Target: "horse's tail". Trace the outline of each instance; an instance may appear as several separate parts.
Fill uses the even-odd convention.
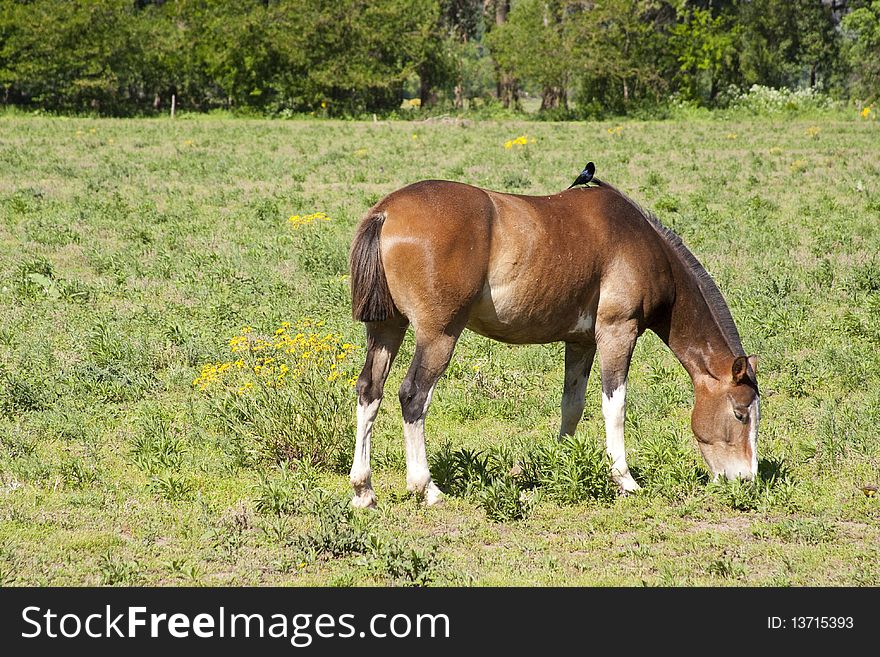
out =
[[[384,268],[381,258],[379,239],[385,216],[385,212],[372,212],[361,221],[353,241],[350,253],[350,280],[352,299],[352,311],[354,319],[363,322],[372,322],[383,321],[395,315],[396,308],[388,286]]]

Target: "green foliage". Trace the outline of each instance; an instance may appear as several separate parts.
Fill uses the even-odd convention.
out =
[[[141,566],[136,560],[127,560],[116,557],[111,552],[107,552],[98,560],[97,569],[101,586],[114,586],[118,585],[127,586],[132,586],[137,585],[140,581],[140,574]]]
[[[179,109],[206,111],[218,108],[292,116],[303,112],[317,117],[358,115],[367,112],[401,113],[426,112],[439,105],[480,115],[494,114],[501,105],[519,108],[511,90],[518,87],[541,97],[542,118],[560,119],[658,110],[670,93],[683,101],[722,106],[727,86],[810,87],[871,101],[878,90],[878,3],[848,3],[839,27],[829,4],[813,0],[701,3],[661,0],[607,0],[590,4],[574,0],[522,0],[509,4],[510,12],[496,13],[496,4],[439,0],[343,0],[331,4],[320,0],[178,0],[163,2],[132,2],[128,0],[83,0],[59,4],[53,0],[4,3],[0,12],[0,103],[59,112],[83,112],[110,115],[168,111],[173,95]],[[402,105],[402,100],[415,94],[421,105]]]
[[[478,493],[477,500],[489,519],[498,522],[504,522],[520,520],[528,516],[531,508],[531,501],[520,488],[515,481],[507,477],[500,477],[485,485]]]
[[[812,519],[789,518],[773,523],[758,523],[752,529],[752,534],[757,538],[763,539],[776,538],[786,542],[814,545],[835,540],[837,532],[834,525],[822,518]]]
[[[707,568],[708,573],[724,579],[730,579],[735,580],[744,578],[746,574],[745,567],[734,557],[728,554],[724,554],[710,562]]]
[[[532,442],[523,441],[513,446],[504,443],[494,446],[485,452],[463,448],[455,450],[447,443],[431,455],[430,466],[434,481],[447,494],[474,498],[486,512],[487,517],[498,522],[521,519],[529,515],[535,499],[525,495],[523,491],[536,488],[549,499],[564,505],[578,504],[588,500],[595,500],[605,504],[610,503],[616,496],[616,489],[610,477],[610,463],[604,449],[598,442],[581,437],[566,436],[558,440],[554,437]]]
[[[780,463],[775,463],[763,470],[755,480],[749,481],[739,480],[728,481],[723,478],[710,484],[709,491],[724,504],[739,511],[757,511],[766,512],[772,509],[792,510],[794,503],[794,496],[797,486],[795,482],[790,479],[784,465]]]
[[[324,557],[330,558],[365,553],[370,546],[370,535],[363,515],[356,514],[348,498],[333,495],[320,488],[312,491],[306,503],[306,509],[314,521],[314,526],[308,533],[295,537],[292,544],[295,549],[313,559]]]
[[[567,86],[576,63],[567,57],[560,57],[559,53],[572,50],[572,35],[570,14],[563,9],[564,2],[545,2],[541,0],[523,0],[514,5],[507,21],[487,34],[486,41],[498,66],[520,78],[527,79],[546,90],[552,88],[564,90]],[[550,109],[545,102],[541,109]]]
[[[244,107],[306,111],[323,109],[332,114],[398,107],[403,84],[426,59],[437,41],[436,28],[440,14],[437,0],[383,0],[365,5],[354,0],[329,4],[315,0],[294,0],[203,3],[197,0],[157,3],[140,8],[125,0],[91,0],[58,4],[50,0],[37,0],[31,3],[6,3],[0,15],[0,87],[5,88],[7,101],[66,111],[75,110],[114,114],[157,108],[167,110],[173,93],[181,108]]]
[[[284,386],[257,385],[246,394],[238,394],[229,390],[213,401],[213,412],[219,425],[250,457],[243,457],[245,461],[259,461],[268,460],[280,463],[286,460],[302,460],[341,472],[347,468],[349,438],[354,429],[350,408],[352,401],[351,390],[328,382],[325,373],[307,371],[302,377]]]
[[[317,473],[309,461],[301,461],[295,463],[285,462],[281,463],[274,472],[274,476],[270,476],[266,473],[260,473],[259,483],[255,486],[257,494],[255,505],[257,511],[264,514],[281,515],[300,512],[304,509],[309,491],[313,488]]]
[[[844,50],[847,62],[850,67],[853,92],[861,99],[867,101],[876,100],[880,94],[880,59],[876,56],[880,48],[880,1],[874,0],[854,10],[843,18],[841,25],[844,37]]]
[[[0,369],[0,415],[11,418],[28,411],[36,411],[41,409],[46,405],[47,396],[38,383],[30,381],[22,376]]]
[[[548,439],[536,444],[532,451],[524,456],[524,470],[533,474],[542,490],[549,499],[561,504],[578,504],[588,500],[594,500],[603,504],[610,504],[618,494],[610,475],[610,461],[601,442],[579,434],[575,436],[566,436],[559,439]]]
[[[827,88],[831,82],[838,56],[838,39],[830,8],[827,4],[805,0],[766,0],[760,3],[740,3],[739,16],[742,32],[740,43],[740,66],[742,81],[745,85],[759,84],[771,87],[796,87],[800,85],[814,86],[822,82]]]
[[[431,544],[427,550],[423,552],[411,547],[404,546],[396,538],[383,538],[376,535],[371,535],[369,541],[370,561],[396,585],[415,587],[425,587],[430,585],[436,577],[441,563],[439,555],[439,545],[435,543]]]
[[[148,408],[145,412],[138,427],[138,431],[132,439],[131,450],[132,461],[146,473],[151,475],[164,470],[179,470],[182,464],[186,446],[178,432],[160,410],[155,408]]]
[[[650,492],[674,499],[682,499],[694,493],[707,482],[708,478],[690,441],[672,431],[662,431],[645,436],[640,442],[633,467],[641,486]]]
[[[690,100],[699,100],[705,103],[713,102],[724,81],[730,79],[730,70],[734,68],[739,30],[739,26],[731,24],[731,16],[726,14],[714,16],[710,10],[694,9],[684,22],[677,23],[670,32],[670,43],[679,64],[678,74],[680,82],[679,92],[683,98]]]
[[[786,88],[776,89],[758,85],[754,85],[746,91],[740,93],[735,87],[727,89],[725,102],[733,109],[743,110],[758,115],[770,115],[785,112],[800,112],[825,109],[830,106],[830,99],[826,96],[809,87],[794,90]]]

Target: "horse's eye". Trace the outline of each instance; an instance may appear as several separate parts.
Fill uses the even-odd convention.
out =
[[[733,412],[737,420],[743,423],[745,423],[747,419],[747,414],[743,413],[736,409],[734,409]]]

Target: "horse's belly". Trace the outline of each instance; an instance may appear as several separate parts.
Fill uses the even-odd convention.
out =
[[[595,308],[589,308],[589,304],[571,304],[555,299],[554,295],[540,289],[539,283],[531,285],[513,282],[512,283],[486,284],[471,308],[467,328],[481,335],[503,342],[518,344],[537,344],[577,338],[589,339],[593,335]]]

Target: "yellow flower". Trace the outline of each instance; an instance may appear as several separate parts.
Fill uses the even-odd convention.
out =
[[[354,344],[343,342],[342,334],[326,331],[316,332],[326,325],[326,321],[306,317],[296,323],[284,322],[268,338],[255,333],[250,326],[243,327],[240,333],[231,337],[227,342],[230,354],[241,352],[245,355],[236,359],[203,365],[200,374],[192,380],[192,385],[207,393],[215,386],[234,394],[243,395],[257,383],[268,388],[279,388],[285,386],[288,376],[296,380],[308,372],[320,373],[329,382],[334,382],[343,378],[343,364],[350,353],[357,348]],[[287,331],[294,326],[298,332],[293,336]]]
[[[509,140],[504,143],[504,149],[511,149],[515,146],[517,147],[521,147],[533,142],[534,142],[534,139],[530,139],[527,135],[522,135],[514,139]]]
[[[617,127],[609,128],[607,130],[608,134],[610,134],[614,136],[618,136],[622,133],[623,127],[621,126],[615,126]]]
[[[735,133],[728,133],[726,136],[726,138],[730,140],[734,140],[737,139],[737,134]]]
[[[860,116],[864,119],[868,119],[870,116],[872,112],[872,108],[869,106],[865,106],[860,113]]]
[[[821,129],[817,126],[810,126],[805,132],[806,135],[811,138],[816,139]]]
[[[330,217],[323,212],[317,212],[309,215],[294,215],[288,218],[293,227],[297,229],[302,226],[308,225],[316,221],[330,221]]]

